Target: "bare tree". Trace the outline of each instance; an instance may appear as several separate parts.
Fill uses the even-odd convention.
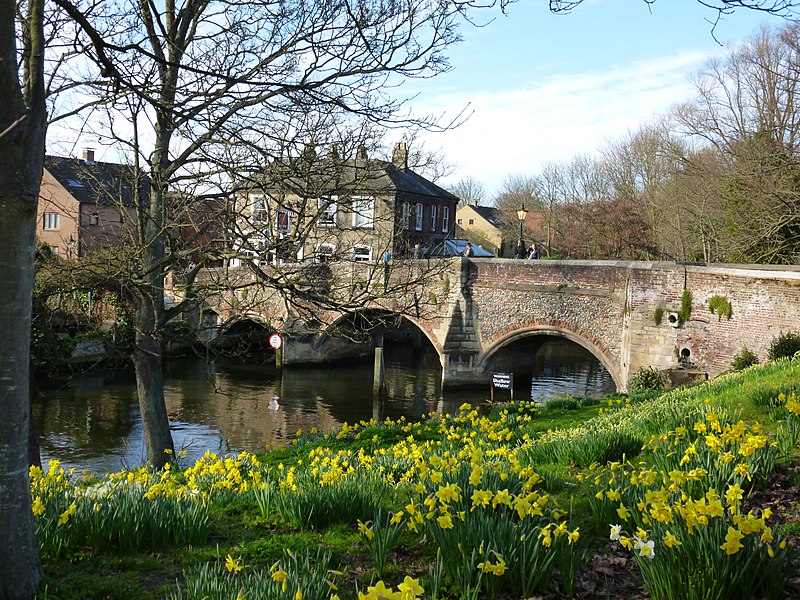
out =
[[[482,183],[471,176],[469,176],[458,181],[450,187],[450,191],[459,198],[459,206],[463,206],[471,203],[474,201],[481,202],[485,199],[486,193],[485,189]]]
[[[697,0],[697,2],[716,13],[716,23],[723,16],[731,13],[738,9],[747,9],[785,17],[791,17],[796,14],[798,3],[794,0]],[[582,4],[585,0],[549,0],[550,11],[557,13],[569,12]],[[648,5],[656,4],[656,0],[641,0]]]
[[[34,275],[35,224],[38,195],[42,175],[46,121],[43,69],[44,40],[42,0],[33,0],[20,8],[27,9],[25,14],[17,13],[17,4],[12,0],[3,0],[0,4],[0,155],[0,206],[4,215],[0,227],[0,248],[3,254],[0,269],[3,284],[0,288],[0,319],[5,338],[0,348],[0,502],[0,564],[0,597],[12,599],[33,598],[42,576],[31,507],[30,483],[28,478],[29,384],[31,303]],[[16,48],[17,31],[21,33],[21,58]]]
[[[797,101],[800,84],[800,27],[793,23],[779,31],[763,28],[745,44],[730,51],[725,58],[709,62],[695,80],[696,98],[676,110],[676,120],[684,133],[701,142],[710,151],[719,154],[716,160],[693,161],[694,173],[699,166],[710,165],[713,170],[708,172],[708,181],[717,180],[719,201],[714,228],[722,252],[727,260],[758,262],[796,263],[800,256],[800,187],[797,182],[800,165],[797,160],[800,137],[800,112]],[[726,171],[720,172],[720,165],[726,165]]]

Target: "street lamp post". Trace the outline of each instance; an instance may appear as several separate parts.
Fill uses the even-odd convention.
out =
[[[523,237],[523,225],[526,219],[528,212],[525,208],[523,203],[520,207],[516,212],[519,223],[519,238],[518,240],[516,258],[524,258],[525,252],[525,245]]]

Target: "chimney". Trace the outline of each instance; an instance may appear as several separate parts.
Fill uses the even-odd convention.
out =
[[[472,205],[476,207],[479,206],[479,200],[477,199],[473,199],[471,202]]]
[[[357,159],[362,160],[367,160],[368,156],[366,147],[362,145],[358,147],[357,154]]]
[[[95,160],[95,150],[92,148],[86,148],[83,152],[83,160],[88,164],[94,164]]]
[[[392,161],[398,168],[403,169],[408,169],[408,148],[406,143],[402,142],[396,144],[394,148],[392,157]]]

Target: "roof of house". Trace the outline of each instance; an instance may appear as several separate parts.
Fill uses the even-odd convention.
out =
[[[443,199],[454,202],[458,202],[458,197],[429,180],[408,168],[400,168],[392,162],[387,162],[383,164],[383,169],[397,191],[416,195],[420,195]]]
[[[458,202],[458,197],[409,168],[406,161],[399,162],[371,159],[362,156],[357,158],[341,159],[336,155],[321,157],[312,152],[298,159],[276,161],[270,164],[264,173],[267,189],[273,188],[298,195],[320,195],[367,192],[379,194],[400,193],[447,201],[454,204]],[[245,178],[246,182],[258,181],[258,175]]]
[[[87,203],[112,205],[121,203],[126,206],[133,206],[132,168],[128,165],[71,158],[52,156],[45,156],[44,167],[79,203]],[[149,189],[149,181],[146,177],[143,181],[142,192],[146,193]]]
[[[470,204],[463,208],[470,208],[489,223],[495,227],[500,228],[518,224],[518,222],[507,213],[495,207],[482,206],[474,204]]]

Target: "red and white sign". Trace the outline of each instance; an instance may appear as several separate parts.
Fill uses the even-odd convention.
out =
[[[269,339],[269,343],[272,348],[277,349],[281,347],[283,343],[282,337],[277,333],[271,335]]]

